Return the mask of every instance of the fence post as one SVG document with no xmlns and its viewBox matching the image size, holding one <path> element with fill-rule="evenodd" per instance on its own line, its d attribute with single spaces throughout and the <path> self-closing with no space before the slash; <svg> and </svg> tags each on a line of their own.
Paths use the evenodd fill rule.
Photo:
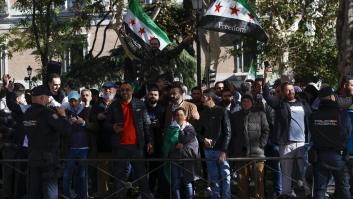
<svg viewBox="0 0 353 199">
<path fill-rule="evenodd" d="M 255 192 L 254 190 L 255 194 L 255 198 L 257 198 L 259 186 L 258 188 L 258 175 L 256 167 L 257 160 L 254 160 L 253 163 L 254 180 L 255 184 L 254 182 L 255 186 Z"/>
<path fill-rule="evenodd" d="M 170 185 L 169 184 L 170 188 L 169 186 L 170 191 L 169 189 L 170 195 L 169 193 L 170 197 L 168 198 L 172 198 L 173 193 L 172 192 L 172 162 L 173 161 L 169 160 L 169 171 Z"/>
</svg>

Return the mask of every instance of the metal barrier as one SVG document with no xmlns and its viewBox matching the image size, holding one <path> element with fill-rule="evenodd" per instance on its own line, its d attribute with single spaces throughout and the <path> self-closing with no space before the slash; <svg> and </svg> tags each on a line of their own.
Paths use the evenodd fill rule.
<svg viewBox="0 0 353 199">
<path fill-rule="evenodd" d="M 120 190 L 115 190 L 108 195 L 104 197 L 105 199 L 112 198 L 124 190 L 134 188 L 137 182 L 151 174 L 151 173 L 156 172 L 167 164 L 176 166 L 180 168 L 186 172 L 192 172 L 183 167 L 177 163 L 184 162 L 189 162 L 214 161 L 218 161 L 218 159 L 207 159 L 203 158 L 195 159 L 173 159 L 167 158 L 161 159 L 157 158 L 131 159 L 119 159 L 104 158 L 100 159 L 59 159 L 62 163 L 67 161 L 86 162 L 91 167 L 97 169 L 102 175 L 106 175 L 112 178 L 121 182 L 124 186 L 119 189 Z M 112 163 L 119 161 L 135 161 L 144 163 L 149 162 L 162 162 L 162 164 L 146 173 L 141 177 L 130 182 L 119 179 L 111 173 L 111 172 L 97 166 L 93 163 L 102 162 L 108 162 Z M 254 177 L 252 180 L 255 180 L 254 193 L 258 193 L 257 180 L 257 172 L 255 166 L 257 162 L 261 162 L 275 160 L 295 160 L 302 159 L 302 157 L 293 158 L 285 157 L 273 157 L 255 158 L 246 157 L 242 158 L 227 158 L 227 161 L 232 163 L 239 162 L 245 162 L 242 166 L 230 172 L 229 176 L 233 176 L 233 174 L 250 165 L 254 166 L 253 167 Z M 13 169 L 22 175 L 27 175 L 9 163 L 27 162 L 27 159 L 0 159 L 0 165 L 5 165 Z M 294 182 L 298 182 L 291 177 L 293 176 L 286 174 L 288 175 L 282 175 Z M 200 181 L 205 183 L 209 183 L 208 179 L 206 179 L 200 176 Z M 274 172 L 279 172 L 272 168 L 265 164 L 265 168 L 266 168 Z M 208 188 L 206 187 L 200 190 L 194 194 L 196 195 L 199 193 L 203 192 Z M 58 195 L 62 198 L 69 198 L 60 193 Z M 170 186 L 170 195 L 172 190 Z M 219 180 L 220 183 L 224 178 Z M 234 198 L 238 198 L 236 195 Z M 171 170 L 169 174 L 171 174 Z"/>
</svg>

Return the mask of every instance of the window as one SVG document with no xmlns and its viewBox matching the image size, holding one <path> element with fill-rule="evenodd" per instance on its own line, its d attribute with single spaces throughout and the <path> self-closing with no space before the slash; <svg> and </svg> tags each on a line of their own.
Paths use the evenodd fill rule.
<svg viewBox="0 0 353 199">
<path fill-rule="evenodd" d="M 0 16 L 6 16 L 8 14 L 8 10 L 7 1 L 5 0 L 0 0 Z"/>
<path fill-rule="evenodd" d="M 8 60 L 7 51 L 4 45 L 0 45 L 0 77 L 1 77 L 9 71 L 7 71 L 8 67 Z"/>
<path fill-rule="evenodd" d="M 257 59 L 256 50 L 257 46 L 256 41 L 240 41 L 235 44 L 235 48 L 238 53 L 239 51 L 238 55 L 234 56 L 235 65 L 234 72 L 237 73 L 244 73 L 248 72 L 253 60 L 255 63 Z"/>
<path fill-rule="evenodd" d="M 144 0 L 144 4 L 153 4 L 155 1 L 156 0 Z"/>
<path fill-rule="evenodd" d="M 87 53 L 87 35 L 85 34 L 82 35 L 78 35 L 76 40 L 74 41 L 67 42 L 66 47 L 67 45 L 67 49 L 63 54 L 63 72 L 69 72 L 73 66 L 80 64 L 84 59 L 84 57 Z"/>
</svg>

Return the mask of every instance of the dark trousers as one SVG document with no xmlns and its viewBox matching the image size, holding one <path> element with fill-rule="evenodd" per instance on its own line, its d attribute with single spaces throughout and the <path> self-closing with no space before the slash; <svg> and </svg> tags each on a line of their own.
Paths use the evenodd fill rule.
<svg viewBox="0 0 353 199">
<path fill-rule="evenodd" d="M 160 194 L 162 194 L 163 190 L 162 191 L 161 186 L 162 180 L 161 180 L 163 168 L 162 166 L 163 162 L 155 161 L 152 161 L 148 162 L 149 182 L 149 186 L 151 191 Z M 150 157 L 153 158 L 160 158 L 158 157 Z M 157 190 L 155 190 L 156 188 L 157 186 Z"/>
<path fill-rule="evenodd" d="M 131 170 L 133 179 L 133 185 L 137 184 L 141 192 L 141 196 L 144 198 L 151 198 L 151 193 L 148 184 L 145 167 L 145 162 L 141 161 L 120 160 L 122 161 L 116 161 L 113 163 L 114 183 L 114 198 L 126 198 L 126 192 L 129 187 L 127 182 L 126 182 L 128 178 Z M 130 159 L 144 158 L 143 151 L 139 149 L 137 145 L 124 145 L 120 147 L 113 149 L 113 158 L 122 158 L 127 159 L 132 158 Z"/>
<path fill-rule="evenodd" d="M 279 160 L 269 160 L 265 162 L 266 164 L 269 168 L 265 168 L 265 172 L 271 171 L 272 177 L 271 179 L 273 183 L 273 191 L 277 194 L 281 194 L 282 190 L 282 175 L 281 171 L 280 162 Z M 268 157 L 279 157 L 279 146 L 275 144 L 267 144 L 265 148 L 265 156 Z"/>
<path fill-rule="evenodd" d="M 326 190 L 327 190 L 327 186 L 330 180 L 331 176 L 333 176 L 335 181 L 335 198 L 346 199 L 350 199 L 351 197 L 350 193 L 349 178 L 348 170 L 344 159 L 342 155 L 335 151 L 318 151 L 318 160 L 316 164 L 315 162 L 314 169 L 314 199 L 324 199 Z"/>
<path fill-rule="evenodd" d="M 352 197 L 353 195 L 353 159 L 349 159 L 347 163 L 348 171 L 350 177 L 349 179 L 350 189 L 350 193 Z M 353 156 L 353 154 L 350 154 L 350 156 Z"/>
<path fill-rule="evenodd" d="M 30 165 L 29 170 L 29 181 L 28 179 L 29 184 L 29 188 L 28 199 L 57 199 L 58 197 L 58 187 L 57 168 L 56 166 L 38 167 L 31 167 Z"/>
<path fill-rule="evenodd" d="M 2 164 L 3 185 L 3 190 L 1 195 L 3 199 L 4 198 L 11 198 L 13 197 L 14 189 L 14 183 L 15 175 L 14 170 L 15 164 L 12 162 L 7 162 Z M 2 158 L 5 159 L 15 159 L 16 155 L 16 148 L 14 147 L 4 147 L 2 150 Z"/>
<path fill-rule="evenodd" d="M 23 198 L 27 193 L 27 177 L 28 171 L 27 166 L 28 168 L 28 163 L 26 162 L 17 162 L 15 165 L 17 171 L 15 174 L 15 198 L 18 199 Z M 28 157 L 28 148 L 24 147 L 20 147 L 17 151 L 16 156 L 17 159 L 27 159 Z"/>
</svg>

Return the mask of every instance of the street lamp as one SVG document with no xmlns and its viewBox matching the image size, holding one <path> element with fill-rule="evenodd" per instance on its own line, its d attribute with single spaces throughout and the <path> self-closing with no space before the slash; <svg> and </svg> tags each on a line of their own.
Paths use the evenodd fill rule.
<svg viewBox="0 0 353 199">
<path fill-rule="evenodd" d="M 25 77 L 25 80 L 28 80 L 29 84 L 29 89 L 31 89 L 32 85 L 32 81 L 31 83 L 32 79 L 31 77 L 32 73 L 32 68 L 29 64 L 26 70 L 27 70 L 28 77 Z"/>
<path fill-rule="evenodd" d="M 201 86 L 201 50 L 199 36 L 199 31 L 198 27 L 199 23 L 200 14 L 202 7 L 202 1 L 200 0 L 192 0 L 192 5 L 194 10 L 195 8 L 196 12 L 196 43 L 197 65 L 197 84 L 200 88 Z"/>
</svg>

